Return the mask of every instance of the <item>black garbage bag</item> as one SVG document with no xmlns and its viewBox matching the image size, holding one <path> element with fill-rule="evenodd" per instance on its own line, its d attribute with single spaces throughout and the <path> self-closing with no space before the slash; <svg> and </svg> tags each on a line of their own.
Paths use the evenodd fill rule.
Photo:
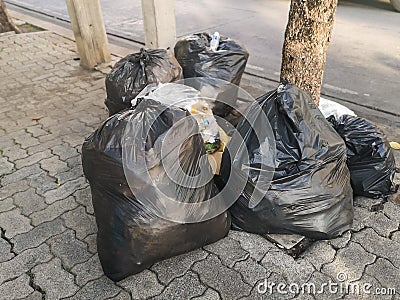
<svg viewBox="0 0 400 300">
<path fill-rule="evenodd" d="M 213 110 L 214 114 L 224 117 L 228 115 L 231 109 L 236 105 L 238 90 L 236 86 L 239 86 L 241 79 L 245 69 L 249 54 L 245 48 L 235 41 L 227 37 L 221 36 L 219 46 L 215 52 L 210 49 L 211 36 L 207 33 L 199 33 L 185 37 L 177 42 L 174 49 L 176 59 L 182 67 L 184 78 L 204 77 L 204 81 L 197 81 L 193 87 L 202 92 L 202 95 L 207 95 L 221 101 L 216 101 Z M 212 90 L 209 86 L 213 86 Z"/>
<path fill-rule="evenodd" d="M 141 49 L 140 52 L 128 55 L 117 62 L 111 71 L 106 77 L 106 87 L 107 97 L 105 103 L 109 111 L 110 116 L 118 112 L 131 106 L 131 102 L 148 84 L 167 83 L 182 79 L 182 70 L 175 58 L 164 49 L 148 49 L 150 50 Z"/>
<path fill-rule="evenodd" d="M 375 198 L 385 196 L 395 191 L 395 186 L 393 181 L 395 173 L 395 159 L 391 148 L 383 132 L 379 128 L 362 118 L 348 115 L 344 115 L 336 119 L 332 116 L 328 118 L 338 133 L 344 140 L 347 147 L 347 165 L 350 171 L 351 182 L 354 194 Z"/>
<path fill-rule="evenodd" d="M 134 107 L 111 117 L 86 139 L 82 148 L 82 160 L 85 177 L 89 180 L 98 231 L 97 236 L 97 246 L 100 260 L 105 274 L 114 281 L 118 281 L 129 275 L 139 272 L 160 260 L 187 252 L 218 240 L 226 235 L 230 227 L 230 216 L 226 211 L 218 216 L 198 223 L 185 223 L 172 221 L 159 217 L 155 212 L 160 211 L 157 201 L 160 196 L 155 192 L 156 186 L 170 186 L 170 193 L 178 202 L 195 203 L 206 201 L 218 191 L 212 181 L 199 188 L 187 188 L 179 186 L 169 179 L 163 167 L 170 158 L 170 153 L 165 154 L 161 163 L 160 145 L 167 132 L 173 130 L 172 134 L 177 137 L 185 132 L 192 132 L 186 125 L 171 128 L 177 122 L 188 115 L 187 111 L 177 108 L 169 108 L 151 99 L 144 99 Z M 200 156 L 206 154 L 202 138 L 198 133 L 171 148 L 171 152 L 179 152 L 179 162 L 173 161 L 176 165 L 181 165 L 187 175 L 196 174 Z M 123 162 L 144 159 L 155 182 L 147 181 L 145 176 L 129 182 Z M 136 191 L 154 198 L 154 202 L 146 206 L 137 196 Z M 129 149 L 125 149 L 124 138 L 134 137 L 134 142 Z M 142 128 L 150 123 L 150 130 L 147 134 Z M 198 123 L 193 119 L 189 125 L 196 127 Z"/>
<path fill-rule="evenodd" d="M 275 169 L 270 186 L 257 205 L 250 205 L 251 196 L 255 189 L 255 185 L 262 177 L 260 172 L 264 157 L 270 155 L 260 148 L 267 140 L 266 133 L 257 137 L 253 128 L 264 126 L 257 123 L 259 117 L 248 115 L 248 119 L 256 120 L 253 126 L 249 126 L 249 121 L 243 120 L 237 128 L 244 141 L 249 154 L 249 166 L 245 168 L 243 164 L 244 158 L 239 151 L 231 153 L 225 151 L 222 159 L 221 174 L 223 182 L 227 182 L 229 176 L 246 176 L 247 183 L 237 202 L 230 209 L 233 226 L 239 229 L 259 234 L 272 233 L 291 233 L 300 234 L 315 239 L 331 238 L 339 235 L 350 228 L 353 219 L 352 194 L 349 171 L 346 165 L 346 147 L 343 141 L 316 107 L 309 94 L 302 91 L 295 86 L 290 84 L 278 86 L 278 89 L 260 97 L 254 105 L 260 105 L 270 123 L 275 140 L 276 147 L 275 154 Z M 235 156 L 234 163 L 230 166 L 230 155 Z M 250 169 L 249 176 L 244 173 L 244 169 Z"/>
</svg>

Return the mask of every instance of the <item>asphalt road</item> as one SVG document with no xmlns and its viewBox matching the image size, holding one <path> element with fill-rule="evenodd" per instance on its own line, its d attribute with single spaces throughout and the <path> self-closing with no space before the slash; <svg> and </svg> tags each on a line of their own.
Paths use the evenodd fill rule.
<svg viewBox="0 0 400 300">
<path fill-rule="evenodd" d="M 359 105 L 377 109 L 400 117 L 400 13 L 395 12 L 391 7 L 388 0 L 349 0 L 340 2 L 337 12 L 336 21 L 328 53 L 323 89 L 323 94 L 339 98 Z M 273 80 L 278 80 L 281 60 L 281 51 L 290 0 L 217 0 L 176 0 L 177 35 L 181 36 L 196 32 L 206 31 L 211 32 L 217 31 L 238 40 L 247 47 L 250 53 L 250 58 L 247 71 Z M 143 43 L 144 37 L 140 0 L 101 0 L 107 32 L 116 35 Z M 64 0 L 6 0 L 11 9 L 13 4 L 64 20 L 69 19 Z"/>
</svg>

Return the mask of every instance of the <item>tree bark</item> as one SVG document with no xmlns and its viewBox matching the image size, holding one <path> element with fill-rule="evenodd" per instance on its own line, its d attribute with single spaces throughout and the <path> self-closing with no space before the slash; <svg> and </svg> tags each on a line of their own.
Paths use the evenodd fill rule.
<svg viewBox="0 0 400 300">
<path fill-rule="evenodd" d="M 0 0 L 0 33 L 11 31 L 16 31 L 14 32 L 19 33 L 20 31 L 16 25 L 14 23 L 8 13 L 5 5 L 3 1 L 4 0 Z"/>
<path fill-rule="evenodd" d="M 319 101 L 327 50 L 333 26 L 337 4 L 337 0 L 292 0 L 290 5 L 289 18 L 286 30 L 282 56 L 281 75 L 281 81 L 288 81 L 295 84 L 302 89 L 311 92 L 312 98 L 318 106 Z"/>
</svg>

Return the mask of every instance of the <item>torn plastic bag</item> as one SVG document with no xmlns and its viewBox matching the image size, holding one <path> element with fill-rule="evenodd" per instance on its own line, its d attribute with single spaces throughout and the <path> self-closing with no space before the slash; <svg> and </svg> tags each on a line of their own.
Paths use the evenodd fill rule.
<svg viewBox="0 0 400 300">
<path fill-rule="evenodd" d="M 264 159 L 268 159 L 269 153 L 263 150 L 261 146 L 268 137 L 268 132 L 264 135 L 256 135 L 254 128 L 262 128 L 263 124 L 257 124 L 258 116 L 251 116 L 251 109 L 247 117 L 256 120 L 253 126 L 249 126 L 249 121 L 241 120 L 237 128 L 243 139 L 248 152 L 250 174 L 246 175 L 243 162 L 246 158 L 239 152 L 228 153 L 226 150 L 223 155 L 221 169 L 222 182 L 227 182 L 228 176 L 247 177 L 247 183 L 237 202 L 230 209 L 234 227 L 250 232 L 262 234 L 269 233 L 294 233 L 317 239 L 331 238 L 339 235 L 350 228 L 353 219 L 352 194 L 349 171 L 346 165 L 346 147 L 343 141 L 313 103 L 309 94 L 302 91 L 292 84 L 280 85 L 277 90 L 268 93 L 258 99 L 254 105 L 260 105 L 270 123 L 272 130 L 272 134 L 276 144 L 275 155 L 275 168 L 270 186 L 259 203 L 251 205 L 250 201 L 256 185 L 260 179 L 260 171 Z M 235 157 L 233 165 L 229 164 L 230 156 Z"/>
<path fill-rule="evenodd" d="M 106 77 L 106 87 L 107 97 L 105 103 L 109 111 L 110 116 L 131 106 L 131 100 L 135 98 L 143 88 L 152 83 L 168 83 L 182 78 L 182 70 L 175 58 L 166 49 L 148 49 L 150 50 L 141 49 L 140 52 L 128 55 L 117 62 L 111 71 Z"/>
<path fill-rule="evenodd" d="M 320 101 L 318 107 L 325 118 L 327 118 L 333 115 L 336 119 L 344 115 L 349 115 L 356 116 L 356 114 L 351 110 L 345 106 L 331 100 L 326 99 L 322 97 L 320 97 Z"/>
<path fill-rule="evenodd" d="M 230 217 L 226 211 L 217 216 L 198 223 L 184 223 L 160 217 L 162 210 L 168 211 L 171 207 L 165 206 L 162 197 L 173 197 L 179 209 L 172 209 L 171 213 L 179 215 L 182 211 L 179 205 L 190 203 L 202 203 L 215 195 L 218 191 L 212 180 L 196 188 L 190 188 L 194 185 L 179 185 L 172 180 L 166 172 L 165 165 L 181 166 L 188 178 L 197 172 L 205 152 L 203 141 L 199 134 L 192 135 L 183 142 L 178 142 L 181 136 L 192 132 L 192 128 L 196 129 L 196 120 L 190 119 L 182 125 L 178 122 L 189 115 L 187 111 L 174 107 L 169 107 L 150 99 L 143 99 L 134 107 L 109 118 L 90 136 L 85 141 L 82 148 L 82 158 L 84 173 L 90 184 L 97 226 L 97 246 L 100 260 L 105 274 L 115 282 L 127 276 L 141 271 L 160 260 L 187 252 L 218 240 L 226 235 L 230 226 Z M 162 153 L 160 148 L 165 141 L 170 152 Z M 186 213 L 203 215 L 209 212 L 193 210 Z M 167 134 L 172 134 L 176 139 L 167 138 Z M 179 161 L 174 157 L 178 152 Z M 146 169 L 140 163 L 145 162 Z"/>
<path fill-rule="evenodd" d="M 350 171 L 351 181 L 354 194 L 375 198 L 385 196 L 395 191 L 395 186 L 393 182 L 395 171 L 395 159 L 391 148 L 383 132 L 379 128 L 362 118 L 348 115 L 344 115 L 336 119 L 332 117 L 328 119 L 333 125 L 335 129 L 345 142 L 347 147 L 347 165 Z"/>
<path fill-rule="evenodd" d="M 241 79 L 245 69 L 249 54 L 245 48 L 235 41 L 227 37 L 221 36 L 218 47 L 216 51 L 210 49 L 211 36 L 206 33 L 198 33 L 186 37 L 177 42 L 174 49 L 175 56 L 182 67 L 184 78 L 204 77 L 203 81 L 197 80 L 193 87 L 202 92 L 203 97 L 204 95 L 217 100 L 212 108 L 214 114 L 224 117 L 228 115 L 232 107 L 235 107 L 238 93 L 237 86 L 239 86 Z M 221 81 L 213 79 L 219 79 L 232 84 L 223 84 Z"/>
</svg>

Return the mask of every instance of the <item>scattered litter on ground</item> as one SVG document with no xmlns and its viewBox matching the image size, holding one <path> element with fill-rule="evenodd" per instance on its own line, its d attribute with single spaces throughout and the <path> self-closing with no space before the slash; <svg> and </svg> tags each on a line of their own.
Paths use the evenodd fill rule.
<svg viewBox="0 0 400 300">
<path fill-rule="evenodd" d="M 390 142 L 389 143 L 392 149 L 399 150 L 400 150 L 400 143 L 392 141 Z"/>
</svg>

